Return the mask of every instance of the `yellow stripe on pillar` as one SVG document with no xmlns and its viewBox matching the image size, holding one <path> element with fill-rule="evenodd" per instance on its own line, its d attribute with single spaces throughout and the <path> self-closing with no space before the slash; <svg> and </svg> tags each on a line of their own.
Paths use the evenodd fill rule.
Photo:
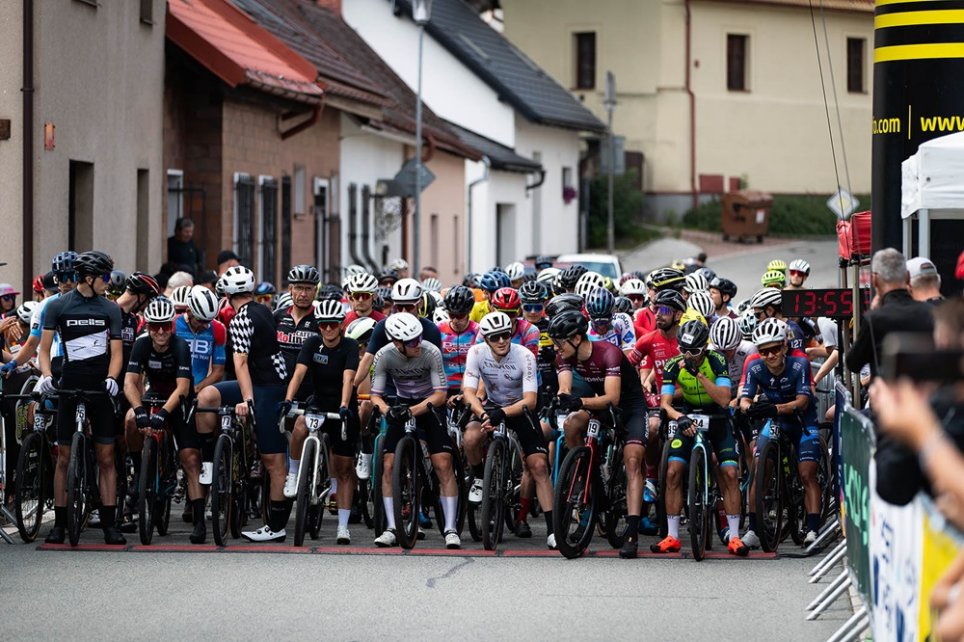
<svg viewBox="0 0 964 642">
<path fill-rule="evenodd" d="M 875 16 L 874 23 L 875 29 L 894 27 L 914 26 L 940 24 L 964 24 L 964 10 L 945 10 L 913 11 L 897 13 L 891 13 Z"/>
<path fill-rule="evenodd" d="M 929 43 L 907 45 L 887 46 L 876 48 L 874 52 L 874 64 L 878 63 L 911 60 L 936 59 L 951 59 L 964 58 L 964 43 Z"/>
</svg>

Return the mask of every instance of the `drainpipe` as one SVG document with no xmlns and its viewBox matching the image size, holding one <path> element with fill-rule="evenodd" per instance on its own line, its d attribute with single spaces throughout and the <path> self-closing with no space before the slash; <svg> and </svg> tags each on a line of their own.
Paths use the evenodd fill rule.
<svg viewBox="0 0 964 642">
<path fill-rule="evenodd" d="M 363 257 L 374 273 L 378 273 L 379 267 L 370 255 L 369 247 L 370 243 L 370 213 L 371 191 L 367 185 L 362 188 L 362 213 L 361 252 Z"/>
<path fill-rule="evenodd" d="M 690 120 L 689 125 L 690 133 L 690 173 L 692 197 L 692 206 L 695 210 L 699 203 L 697 185 L 696 164 L 696 130 L 695 97 L 691 84 L 692 52 L 691 5 L 690 0 L 684 0 L 685 12 L 685 89 L 688 96 Z"/>
<path fill-rule="evenodd" d="M 466 274 L 471 272 L 472 260 L 472 250 L 473 244 L 472 240 L 473 218 L 473 187 L 478 184 L 489 180 L 491 162 L 487 156 L 482 156 L 481 161 L 484 166 L 484 172 L 482 177 L 471 182 L 468 186 L 467 219 L 467 223 L 468 231 L 466 247 Z"/>
<path fill-rule="evenodd" d="M 34 207 L 34 151 L 33 147 L 34 125 L 34 88 L 33 65 L 34 43 L 34 0 L 23 0 L 23 85 L 22 90 L 23 98 L 22 161 L 23 165 L 22 178 L 22 272 L 23 286 L 22 291 L 26 295 L 32 292 Z"/>
<path fill-rule="evenodd" d="M 543 169 L 538 170 L 539 176 L 535 183 L 531 184 L 526 184 L 525 191 L 528 195 L 528 191 L 540 188 L 543 184 L 545 180 L 546 175 L 546 171 Z"/>
<path fill-rule="evenodd" d="M 348 209 L 349 229 L 349 254 L 353 263 L 358 264 L 364 263 L 356 254 L 356 243 L 358 238 L 356 217 L 357 213 L 356 190 L 349 189 L 349 196 L 350 200 Z"/>
</svg>

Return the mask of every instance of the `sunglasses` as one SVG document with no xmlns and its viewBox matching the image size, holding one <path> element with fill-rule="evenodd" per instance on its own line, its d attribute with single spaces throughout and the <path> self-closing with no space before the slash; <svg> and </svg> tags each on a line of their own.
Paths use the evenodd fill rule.
<svg viewBox="0 0 964 642">
<path fill-rule="evenodd" d="M 340 329 L 342 324 L 340 321 L 334 321 L 330 320 L 328 321 L 319 321 L 318 325 L 321 330 L 329 330 Z"/>
<path fill-rule="evenodd" d="M 111 279 L 111 275 L 112 274 L 109 273 L 101 275 L 101 278 L 104 283 L 110 283 Z"/>
<path fill-rule="evenodd" d="M 148 323 L 148 327 L 149 331 L 154 332 L 171 332 L 171 323 Z"/>
<path fill-rule="evenodd" d="M 764 310 L 754 310 L 753 314 L 757 320 L 762 320 L 766 316 Z"/>
<path fill-rule="evenodd" d="M 764 347 L 758 347 L 757 349 L 759 354 L 763 357 L 779 354 L 783 346 L 779 345 Z"/>
<path fill-rule="evenodd" d="M 544 304 L 523 304 L 522 308 L 525 313 L 536 313 L 543 312 L 545 308 Z"/>
<path fill-rule="evenodd" d="M 0 297 L 3 301 L 13 301 L 16 299 L 16 295 L 10 294 L 6 295 L 2 295 L 2 297 Z"/>
<path fill-rule="evenodd" d="M 696 350 L 681 350 L 681 354 L 687 357 L 694 358 L 701 356 L 704 352 L 703 348 Z"/>
<path fill-rule="evenodd" d="M 58 272 L 54 275 L 59 282 L 68 282 L 66 281 L 74 282 L 78 279 L 75 272 Z"/>
<path fill-rule="evenodd" d="M 512 334 L 508 332 L 503 332 L 486 337 L 486 340 L 492 343 L 496 343 L 504 341 L 511 341 Z"/>
<path fill-rule="evenodd" d="M 464 319 L 468 317 L 468 313 L 457 313 L 449 312 L 449 318 L 452 320 L 460 320 Z"/>
<path fill-rule="evenodd" d="M 408 341 L 404 341 L 403 344 L 405 348 L 418 348 L 422 341 L 422 337 L 420 336 Z"/>
<path fill-rule="evenodd" d="M 372 294 L 368 292 L 358 292 L 349 294 L 352 300 L 367 300 L 372 298 Z"/>
<path fill-rule="evenodd" d="M 270 301 L 273 299 L 273 295 L 259 295 L 255 297 L 256 302 L 262 303 Z"/>
<path fill-rule="evenodd" d="M 668 306 L 660 305 L 655 308 L 655 313 L 662 316 L 669 316 L 675 313 L 677 311 L 673 308 Z"/>
<path fill-rule="evenodd" d="M 412 313 L 416 310 L 417 304 L 405 304 L 397 303 L 392 307 L 398 312 L 408 312 Z"/>
<path fill-rule="evenodd" d="M 601 327 L 609 327 L 612 323 L 612 319 L 602 318 L 594 318 L 590 320 L 590 321 L 593 326 L 598 328 Z"/>
<path fill-rule="evenodd" d="M 803 276 L 804 274 L 805 273 L 799 270 L 789 270 L 789 274 L 792 276 Z"/>
</svg>

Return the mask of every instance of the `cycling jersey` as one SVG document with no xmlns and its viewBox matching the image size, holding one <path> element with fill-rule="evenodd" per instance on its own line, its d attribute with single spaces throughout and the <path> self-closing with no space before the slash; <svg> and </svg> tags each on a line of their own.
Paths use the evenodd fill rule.
<svg viewBox="0 0 964 642">
<path fill-rule="evenodd" d="M 649 306 L 645 306 L 635 311 L 633 319 L 633 323 L 636 337 L 639 338 L 657 329 L 656 324 L 655 314 Z"/>
<path fill-rule="evenodd" d="M 187 341 L 192 357 L 192 368 L 193 382 L 195 386 L 205 379 L 208 375 L 212 366 L 225 365 L 226 361 L 225 345 L 226 341 L 226 329 L 217 319 L 213 320 L 210 325 L 195 334 L 190 325 L 187 314 L 183 314 L 177 318 L 175 325 L 175 335 Z"/>
<path fill-rule="evenodd" d="M 374 374 L 370 394 L 384 397 L 387 386 L 388 376 L 393 381 L 399 398 L 417 401 L 423 400 L 436 391 L 447 389 L 444 367 L 441 352 L 435 345 L 423 340 L 419 356 L 410 359 L 398 351 L 393 344 L 386 345 L 376 353 L 374 361 Z"/>
<path fill-rule="evenodd" d="M 290 307 L 276 311 L 273 316 L 276 323 L 276 334 L 279 347 L 285 362 L 287 372 L 286 383 L 290 381 L 295 369 L 295 365 L 304 342 L 309 338 L 319 336 L 319 327 L 313 311 L 309 310 L 297 323 L 292 314 L 294 307 Z M 296 394 L 296 399 L 305 400 L 311 391 L 311 383 L 306 377 Z"/>
<path fill-rule="evenodd" d="M 132 312 L 125 312 L 121 311 L 122 318 L 121 337 L 124 353 L 124 364 L 129 362 L 132 349 L 142 324 L 141 320 L 138 315 Z"/>
<path fill-rule="evenodd" d="M 478 323 L 469 320 L 467 327 L 461 332 L 455 331 L 450 322 L 446 321 L 437 325 L 441 335 L 442 353 L 448 388 L 449 393 L 457 393 L 461 388 L 463 376 L 466 365 L 466 357 L 471 347 L 475 344 L 478 331 Z"/>
<path fill-rule="evenodd" d="M 636 342 L 636 338 L 632 322 L 628 315 L 624 313 L 615 313 L 607 331 L 600 335 L 596 330 L 592 322 L 590 322 L 587 334 L 591 341 L 605 341 L 611 343 L 623 351 L 627 351 L 632 350 Z"/>
<path fill-rule="evenodd" d="M 806 358 L 787 356 L 782 372 L 775 374 L 771 373 L 762 360 L 758 359 L 748 363 L 745 383 L 741 396 L 753 399 L 759 391 L 770 403 L 777 404 L 793 402 L 798 395 L 807 395 L 811 400 L 799 419 L 793 415 L 778 415 L 776 419 L 783 428 L 799 428 L 802 421 L 805 426 L 816 426 L 816 411 L 810 388 L 810 364 Z"/>
<path fill-rule="evenodd" d="M 385 321 L 383 320 L 377 323 L 373 329 L 371 337 L 367 345 L 366 352 L 372 354 L 376 354 L 381 348 L 392 343 L 385 332 Z M 441 335 L 437 326 L 429 320 L 423 318 L 419 318 L 423 331 L 422 338 L 433 345 L 440 350 L 442 348 Z"/>
<path fill-rule="evenodd" d="M 172 336 L 170 344 L 164 352 L 157 352 L 149 335 L 136 340 L 132 347 L 130 358 L 126 366 L 126 372 L 139 375 L 144 374 L 152 392 L 166 399 L 173 393 L 177 386 L 177 379 L 182 378 L 191 379 L 191 369 L 192 359 L 189 345 L 185 340 L 177 336 Z M 193 383 L 189 387 L 189 396 L 193 396 Z"/>
<path fill-rule="evenodd" d="M 60 298 L 61 294 L 59 292 L 42 300 L 32 313 L 30 327 L 30 336 L 34 337 L 39 340 L 41 338 L 47 306 Z M 62 348 L 59 334 L 55 334 L 50 349 L 50 355 L 51 359 L 62 357 Z"/>
<path fill-rule="evenodd" d="M 248 356 L 248 370 L 253 385 L 269 385 L 283 383 L 287 378 L 287 370 L 285 360 L 280 351 L 277 339 L 274 319 L 269 309 L 264 305 L 251 301 L 241 306 L 232 320 L 229 330 L 235 354 L 244 354 Z"/>
<path fill-rule="evenodd" d="M 804 351 L 806 346 L 806 335 L 798 323 L 790 319 L 784 319 L 787 326 L 787 343 L 791 351 L 794 350 Z"/>
<path fill-rule="evenodd" d="M 121 327 L 121 311 L 115 304 L 100 296 L 85 297 L 79 291 L 74 290 L 53 301 L 46 309 L 42 329 L 55 331 L 60 335 L 64 354 L 63 373 L 63 387 L 92 390 L 91 384 L 98 386 L 108 376 L 110 361 L 110 341 L 120 339 Z"/>
<path fill-rule="evenodd" d="M 663 383 L 661 387 L 661 395 L 674 395 L 677 384 L 683 390 L 683 402 L 693 408 L 707 409 L 720 408 L 707 392 L 696 376 L 687 369 L 684 356 L 680 354 L 670 359 L 665 366 Z M 700 364 L 698 371 L 702 373 L 716 385 L 730 387 L 730 380 L 728 375 L 727 364 L 723 355 L 710 349 Z"/>
<path fill-rule="evenodd" d="M 629 357 L 630 361 L 640 369 L 650 369 L 655 370 L 656 389 L 661 389 L 664 379 L 664 370 L 666 362 L 674 356 L 678 355 L 679 351 L 676 337 L 668 338 L 659 330 L 654 330 L 641 337 L 637 342 Z"/>
<path fill-rule="evenodd" d="M 326 403 L 325 408 L 333 406 L 336 412 L 340 404 L 345 370 L 357 371 L 359 363 L 358 344 L 355 340 L 344 336 L 335 347 L 327 347 L 319 334 L 306 338 L 297 358 L 297 364 L 307 366 L 309 376 L 303 380 L 309 384 L 317 404 Z"/>
<path fill-rule="evenodd" d="M 488 344 L 474 345 L 468 354 L 463 385 L 468 388 L 478 389 L 480 380 L 484 382 L 487 399 L 499 407 L 505 407 L 522 400 L 524 393 L 537 392 L 536 359 L 529 351 L 517 344 L 510 344 L 509 353 L 500 359 L 494 355 Z"/>
<path fill-rule="evenodd" d="M 469 315 L 469 319 L 475 322 L 479 322 L 487 314 L 491 311 L 488 300 L 478 300 L 474 305 Z"/>
<path fill-rule="evenodd" d="M 347 312 L 344 322 L 344 327 L 346 327 L 359 318 L 363 318 L 353 310 Z M 383 313 L 373 309 L 367 316 L 376 322 L 382 321 L 386 317 Z"/>
<path fill-rule="evenodd" d="M 733 357 L 727 361 L 728 373 L 731 384 L 731 393 L 735 396 L 738 394 L 746 360 L 753 355 L 758 355 L 756 346 L 753 342 L 742 340 L 736 348 Z"/>
<path fill-rule="evenodd" d="M 615 346 L 607 342 L 592 343 L 592 354 L 584 361 L 579 361 L 576 355 L 568 359 L 557 356 L 556 365 L 560 372 L 575 372 L 580 374 L 596 395 L 605 395 L 604 381 L 607 377 L 618 376 L 621 380 L 620 406 L 627 407 L 637 403 L 645 405 L 638 372 L 630 363 L 624 354 Z"/>
<path fill-rule="evenodd" d="M 539 348 L 540 331 L 537 327 L 521 318 L 516 320 L 516 329 L 511 338 L 511 343 L 523 346 L 529 350 L 534 356 L 538 356 Z M 479 344 L 484 343 L 484 337 L 479 333 L 474 343 Z"/>
</svg>

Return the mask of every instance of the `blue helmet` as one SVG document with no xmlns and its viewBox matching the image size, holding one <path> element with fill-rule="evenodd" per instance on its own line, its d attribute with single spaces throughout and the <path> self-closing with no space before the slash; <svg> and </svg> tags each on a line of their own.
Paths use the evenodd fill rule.
<svg viewBox="0 0 964 642">
<path fill-rule="evenodd" d="M 597 287 L 591 291 L 586 301 L 586 311 L 592 319 L 612 318 L 613 310 L 615 303 L 615 297 L 608 289 L 601 287 Z"/>
<path fill-rule="evenodd" d="M 498 280 L 499 284 L 499 288 L 508 287 L 513 287 L 512 284 L 511 279 L 507 273 L 500 269 L 490 271 Z"/>
<path fill-rule="evenodd" d="M 490 271 L 479 277 L 479 286 L 481 289 L 490 293 L 494 292 L 502 287 L 507 287 L 500 284 L 501 282 L 496 273 Z"/>
<path fill-rule="evenodd" d="M 56 273 L 73 272 L 75 269 L 75 263 L 79 253 L 72 251 L 64 251 L 55 256 L 52 261 L 52 270 Z"/>
</svg>

